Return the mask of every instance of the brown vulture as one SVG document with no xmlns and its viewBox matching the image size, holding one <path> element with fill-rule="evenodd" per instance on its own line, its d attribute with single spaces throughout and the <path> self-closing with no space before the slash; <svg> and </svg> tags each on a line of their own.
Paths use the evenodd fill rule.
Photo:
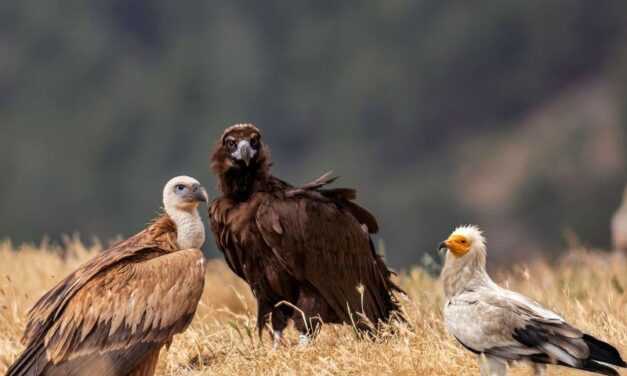
<svg viewBox="0 0 627 376">
<path fill-rule="evenodd" d="M 237 124 L 226 129 L 220 138 L 212 157 L 212 169 L 219 179 L 219 186 L 222 196 L 211 203 L 209 210 L 211 227 L 218 246 L 231 269 L 249 284 L 258 304 L 257 323 L 260 336 L 263 328 L 270 317 L 275 347 L 280 343 L 283 331 L 291 318 L 300 334 L 299 342 L 306 345 L 321 323 L 349 323 L 367 331 L 393 317 L 402 318 L 397 300 L 393 293 L 402 291 L 390 278 L 392 274 L 374 248 L 370 234 L 378 232 L 378 224 L 373 215 L 353 201 L 356 195 L 355 190 L 344 188 L 329 189 L 325 187 L 335 180 L 327 174 L 301 187 L 295 187 L 271 175 L 269 170 L 271 164 L 268 148 L 261 140 L 261 132 L 253 124 Z"/>
<path fill-rule="evenodd" d="M 205 229 L 197 208 L 200 202 L 207 202 L 206 190 L 194 179 L 183 175 L 169 181 L 163 190 L 164 213 L 153 221 L 146 229 L 107 250 L 85 263 L 44 295 L 29 312 L 28 321 L 23 338 L 26 348 L 7 372 L 7 376 L 85 376 L 89 375 L 108 376 L 153 376 L 161 348 L 170 344 L 174 335 L 184 331 L 194 316 L 204 285 L 204 258 L 200 248 L 205 240 Z"/>
</svg>

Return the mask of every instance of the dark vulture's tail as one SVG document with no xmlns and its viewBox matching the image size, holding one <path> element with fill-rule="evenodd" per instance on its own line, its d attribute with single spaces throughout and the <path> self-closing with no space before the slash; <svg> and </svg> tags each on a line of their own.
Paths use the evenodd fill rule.
<svg viewBox="0 0 627 376">
<path fill-rule="evenodd" d="M 391 321 L 404 322 L 408 322 L 403 314 L 396 294 L 406 294 L 392 279 L 393 273 L 386 265 L 382 256 L 376 253 L 372 240 L 370 240 L 370 244 L 375 262 L 374 263 L 374 269 L 368 282 L 364 284 L 363 299 L 365 303 L 362 314 L 367 316 L 369 323 L 358 323 L 357 327 L 368 332 L 379 329 L 381 323 L 387 323 Z"/>
<path fill-rule="evenodd" d="M 401 288 L 392 280 L 392 276 L 395 275 L 386 265 L 382 256 L 377 253 L 371 238 L 370 240 L 371 248 L 372 248 L 376 262 L 377 268 L 381 276 L 383 287 L 385 290 L 386 294 L 384 294 L 385 298 L 384 320 L 396 319 L 402 322 L 406 322 L 406 318 L 403 316 L 396 294 L 401 294 L 406 295 L 405 291 Z"/>
<path fill-rule="evenodd" d="M 374 262 L 367 266 L 365 270 L 360 270 L 360 277 L 367 279 L 363 283 L 364 290 L 362 294 L 363 303 L 359 312 L 368 318 L 369 323 L 356 321 L 357 328 L 368 331 L 378 327 L 380 323 L 384 323 L 394 319 L 401 322 L 407 322 L 401 311 L 399 303 L 395 294 L 397 293 L 406 294 L 392 279 L 393 273 L 386 265 L 382 256 L 377 253 L 372 240 L 369 235 L 369 242 Z M 379 227 L 376 218 L 366 209 L 355 203 L 356 191 L 350 188 L 321 189 L 337 179 L 328 172 L 313 182 L 306 185 L 303 189 L 315 189 L 324 196 L 333 200 L 350 213 L 362 226 L 362 230 L 369 234 L 378 233 Z M 347 318 L 353 321 L 354 317 L 349 313 Z M 349 321 L 344 317 L 344 321 Z"/>
</svg>

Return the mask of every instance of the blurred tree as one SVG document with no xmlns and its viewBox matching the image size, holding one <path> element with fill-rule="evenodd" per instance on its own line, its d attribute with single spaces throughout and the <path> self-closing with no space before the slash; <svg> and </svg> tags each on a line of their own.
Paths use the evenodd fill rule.
<svg viewBox="0 0 627 376">
<path fill-rule="evenodd" d="M 332 168 L 343 178 L 339 183 L 358 187 L 361 201 L 379 215 L 390 261 L 396 266 L 418 261 L 422 252 L 429 250 L 456 224 L 470 221 L 486 224 L 505 250 L 517 244 L 512 240 L 528 236 L 530 244 L 559 249 L 563 225 L 571 228 L 593 244 L 608 247 L 607 222 L 626 177 L 624 163 L 603 170 L 614 177 L 575 185 L 550 178 L 558 155 L 576 155 L 587 160 L 588 151 L 575 152 L 569 145 L 576 140 L 576 132 L 562 132 L 557 150 L 551 142 L 527 142 L 523 150 L 547 159 L 531 161 L 548 169 L 526 168 L 522 180 L 511 187 L 495 180 L 511 204 L 488 210 L 464 190 L 470 182 L 457 179 L 470 166 L 482 171 L 501 157 L 493 152 L 516 144 L 520 128 L 528 129 L 527 136 L 546 128 L 527 118 L 596 79 L 618 87 L 627 82 L 625 63 L 627 3 L 618 1 L 594 2 L 558 0 L 459 2 L 396 0 L 355 4 L 329 1 L 287 3 L 273 0 L 256 7 L 242 0 L 215 2 L 194 0 L 181 3 L 161 0 L 44 2 L 27 0 L 0 3 L 0 213 L 0 235 L 21 241 L 72 232 L 109 238 L 134 225 L 138 228 L 160 198 L 159 186 L 174 174 L 190 173 L 212 187 L 215 179 L 208 173 L 208 154 L 222 128 L 234 122 L 253 121 L 261 127 L 273 151 L 276 174 L 300 183 Z M 605 128 L 617 130 L 619 147 L 608 145 L 606 155 L 624 156 L 625 124 L 620 116 Z M 617 103 L 584 121 L 585 137 L 595 139 L 594 124 L 606 114 L 622 110 L 624 103 Z M 606 97 L 593 90 L 577 103 L 593 103 Z M 568 129 L 571 118 L 557 116 L 552 127 Z M 600 164 L 584 164 L 579 174 L 593 176 Z M 608 104 L 624 97 L 615 89 Z M 499 224 L 513 223 L 513 232 L 506 232 Z"/>
</svg>

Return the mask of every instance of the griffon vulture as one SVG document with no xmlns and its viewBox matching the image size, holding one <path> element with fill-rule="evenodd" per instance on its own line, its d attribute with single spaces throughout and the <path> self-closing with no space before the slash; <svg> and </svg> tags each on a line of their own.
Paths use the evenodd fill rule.
<svg viewBox="0 0 627 376">
<path fill-rule="evenodd" d="M 161 348 L 170 344 L 174 335 L 184 331 L 194 316 L 204 285 L 204 258 L 200 249 L 205 239 L 204 225 L 197 211 L 199 202 L 207 202 L 207 195 L 203 187 L 192 177 L 181 176 L 170 179 L 163 191 L 164 214 L 155 219 L 146 229 L 105 251 L 84 264 L 45 294 L 30 311 L 23 339 L 27 347 L 8 371 L 7 376 L 85 376 L 89 375 L 108 376 L 153 376 Z"/>
<path fill-rule="evenodd" d="M 369 235 L 378 231 L 377 221 L 372 214 L 354 202 L 356 190 L 343 188 L 331 189 L 324 187 L 335 180 L 327 174 L 301 187 L 295 187 L 271 175 L 269 150 L 261 139 L 261 132 L 253 124 L 237 124 L 226 129 L 218 141 L 211 159 L 213 172 L 217 175 L 222 196 L 211 203 L 209 211 L 211 227 L 218 246 L 231 269 L 249 284 L 258 304 L 257 323 L 259 335 L 270 316 L 275 347 L 280 343 L 283 331 L 291 318 L 300 334 L 299 344 L 307 344 L 321 322 L 332 323 L 354 323 L 359 329 L 368 329 L 393 316 L 400 318 L 399 306 L 393 292 L 401 290 L 390 280 L 391 274 L 381 256 L 376 253 Z"/>
<path fill-rule="evenodd" d="M 447 250 L 445 265 L 441 275 L 445 296 L 444 318 L 447 329 L 465 348 L 479 355 L 481 375 L 499 376 L 506 375 L 508 362 L 521 361 L 532 363 L 536 375 L 544 375 L 548 364 L 554 364 L 606 375 L 618 375 L 617 371 L 607 365 L 627 366 L 616 349 L 608 344 L 580 331 L 566 322 L 562 317 L 524 296 L 500 287 L 492 281 L 486 271 L 486 246 L 484 237 L 476 226 L 464 226 L 456 229 L 447 240 L 441 243 L 440 248 Z"/>
</svg>

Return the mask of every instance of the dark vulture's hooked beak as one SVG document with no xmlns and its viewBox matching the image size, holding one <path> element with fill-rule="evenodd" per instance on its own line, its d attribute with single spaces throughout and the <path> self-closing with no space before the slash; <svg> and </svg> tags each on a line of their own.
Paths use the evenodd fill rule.
<svg viewBox="0 0 627 376">
<path fill-rule="evenodd" d="M 250 162 L 254 156 L 255 151 L 250 145 L 249 141 L 243 140 L 238 143 L 236 151 L 231 155 L 236 159 L 244 162 L 246 166 L 249 166 Z"/>
<path fill-rule="evenodd" d="M 440 243 L 438 247 L 438 251 L 442 253 L 446 252 L 448 249 L 447 241 L 444 241 Z"/>
</svg>

